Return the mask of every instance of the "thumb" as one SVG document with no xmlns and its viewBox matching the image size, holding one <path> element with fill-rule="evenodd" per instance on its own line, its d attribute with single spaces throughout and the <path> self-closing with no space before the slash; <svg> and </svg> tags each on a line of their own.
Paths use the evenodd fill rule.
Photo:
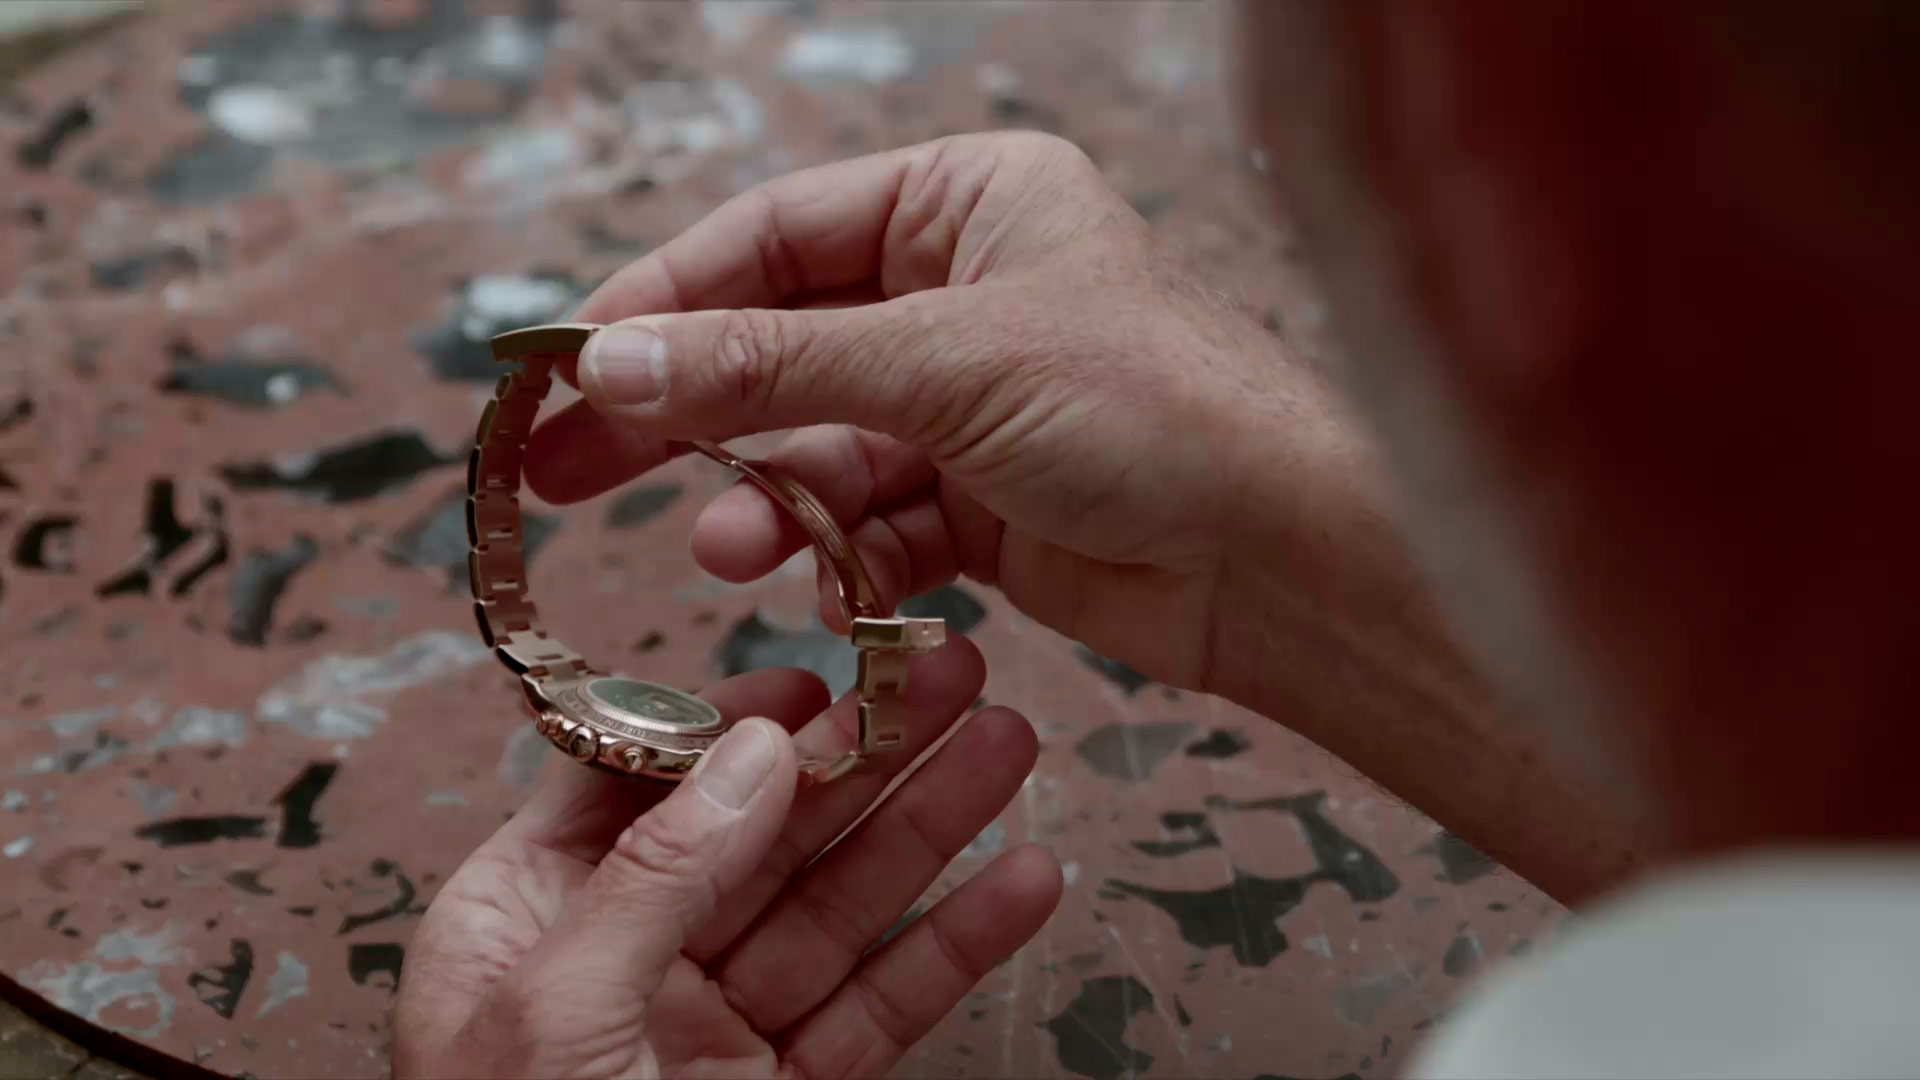
<svg viewBox="0 0 1920 1080">
<path fill-rule="evenodd" d="M 795 755 L 787 731 L 767 719 L 746 719 L 727 732 L 671 795 L 632 823 L 518 968 L 513 993 L 574 1001 L 585 1014 L 617 1015 L 645 1007 L 690 935 L 707 922 L 723 899 L 755 870 L 780 831 L 797 785 Z"/>
<path fill-rule="evenodd" d="M 978 378 L 944 359 L 952 349 L 936 347 L 939 324 L 953 324 L 951 296 L 923 293 L 854 308 L 795 310 L 744 309 L 643 316 L 608 325 L 591 336 L 580 355 L 579 389 L 597 411 L 672 440 L 715 439 L 828 423 L 844 423 L 926 445 L 939 434 L 927 429 L 955 398 L 956 380 Z"/>
</svg>

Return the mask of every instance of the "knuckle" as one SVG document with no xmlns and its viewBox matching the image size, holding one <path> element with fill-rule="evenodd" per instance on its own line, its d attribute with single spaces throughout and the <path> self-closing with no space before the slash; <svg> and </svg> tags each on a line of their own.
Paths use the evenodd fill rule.
<svg viewBox="0 0 1920 1080">
<path fill-rule="evenodd" d="M 724 398 L 747 405 L 761 405 L 772 399 L 783 372 L 793 361 L 788 351 L 795 342 L 784 321 L 773 312 L 756 310 L 737 310 L 725 313 L 719 328 L 715 349 L 717 389 Z"/>
<path fill-rule="evenodd" d="M 783 228 L 781 214 L 775 196 L 763 185 L 748 196 L 753 200 L 762 224 L 755 234 L 759 255 L 761 271 L 770 293 L 777 296 L 788 296 L 802 292 L 807 284 L 802 258 L 789 241 Z"/>
<path fill-rule="evenodd" d="M 704 885 L 708 876 L 706 854 L 711 845 L 704 838 L 688 835 L 685 831 L 675 828 L 661 815 L 650 813 L 641 816 L 620 835 L 607 857 L 644 880 L 664 884 L 681 882 Z"/>
<path fill-rule="evenodd" d="M 1079 145 L 1057 134 L 1034 130 L 1013 130 L 948 136 L 923 145 L 925 172 L 931 176 L 940 176 L 984 165 L 990 169 L 1009 167 L 1018 173 L 1030 176 L 1098 176 L 1098 167 Z"/>
<path fill-rule="evenodd" d="M 915 157 L 924 162 L 949 162 L 984 158 L 991 159 L 1005 148 L 1007 140 L 1020 133 L 1012 132 L 974 132 L 942 136 L 919 145 Z"/>
<path fill-rule="evenodd" d="M 796 891 L 792 896 L 797 908 L 823 938 L 847 953 L 857 956 L 864 952 L 877 932 L 872 929 L 873 920 L 864 914 L 869 907 L 860 896 L 826 888 L 825 878 L 816 878 Z"/>
<path fill-rule="evenodd" d="M 954 857 L 965 847 L 971 836 L 959 836 L 948 826 L 951 820 L 940 815 L 937 808 L 919 800 L 904 801 L 900 808 L 899 823 L 909 837 L 933 859 L 943 865 Z"/>
<path fill-rule="evenodd" d="M 946 136 L 926 144 L 929 149 L 946 152 L 958 157 L 967 157 L 981 153 L 1002 157 L 1029 160 L 1088 161 L 1087 155 L 1072 141 L 1056 134 L 1034 129 L 1015 129 L 999 131 L 966 133 Z"/>
<path fill-rule="evenodd" d="M 956 938 L 947 927 L 945 920 L 930 914 L 927 920 L 929 933 L 942 962 L 947 966 L 958 982 L 971 986 L 977 983 L 993 969 L 994 961 L 988 957 L 976 956 Z"/>
<path fill-rule="evenodd" d="M 871 972 L 858 969 L 850 981 L 861 1005 L 876 1032 L 896 1050 L 904 1050 L 918 1040 L 920 1025 L 885 990 L 874 983 Z"/>
<path fill-rule="evenodd" d="M 1006 150 L 1023 157 L 1046 163 L 1079 166 L 1092 164 L 1091 160 L 1077 144 L 1059 135 L 1041 131 L 1017 131 L 1005 133 Z"/>
</svg>

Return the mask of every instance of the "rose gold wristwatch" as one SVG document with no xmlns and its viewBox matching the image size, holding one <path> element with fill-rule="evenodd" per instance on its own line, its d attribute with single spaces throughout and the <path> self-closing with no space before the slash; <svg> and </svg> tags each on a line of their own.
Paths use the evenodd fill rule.
<svg viewBox="0 0 1920 1080">
<path fill-rule="evenodd" d="M 521 367 L 501 377 L 480 419 L 469 464 L 467 512 L 470 581 L 480 633 L 502 662 L 517 674 L 540 733 L 580 762 L 622 774 L 671 782 L 682 779 L 727 726 L 718 711 L 702 699 L 674 688 L 598 671 L 586 659 L 546 633 L 527 589 L 519 492 L 525 445 L 557 360 L 578 353 L 598 326 L 558 323 L 506 332 L 491 339 L 495 361 Z M 746 461 L 713 444 L 693 443 L 697 450 L 754 482 L 803 526 L 836 589 L 858 656 L 858 745 L 842 754 L 801 759 L 802 776 L 819 781 L 837 779 L 898 748 L 903 738 L 902 701 L 909 656 L 936 650 L 946 640 L 943 620 L 893 617 L 882 611 L 862 562 L 833 517 L 804 486 L 765 463 Z"/>
</svg>

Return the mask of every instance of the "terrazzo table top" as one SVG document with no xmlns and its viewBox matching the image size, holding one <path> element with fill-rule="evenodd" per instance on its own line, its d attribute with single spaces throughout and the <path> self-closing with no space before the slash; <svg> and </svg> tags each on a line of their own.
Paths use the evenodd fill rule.
<svg viewBox="0 0 1920 1080">
<path fill-rule="evenodd" d="M 0 973 L 6 995 L 149 1048 L 168 1071 L 264 1076 L 384 1076 L 393 990 L 418 916 L 463 857 L 518 804 L 548 753 L 472 630 L 463 587 L 462 449 L 490 383 L 484 339 L 498 329 L 558 318 L 592 285 L 743 187 L 794 168 L 964 130 L 1039 126 L 1074 138 L 1202 271 L 1315 356 L 1320 308 L 1294 277 L 1285 231 L 1264 221 L 1252 164 L 1222 120 L 1218 11 L 1190 4 L 354 4 L 177 5 L 127 20 L 27 72 L 0 102 L 0 556 Z M 1041 937 L 987 979 L 897 1071 L 912 1076 L 1386 1076 L 1485 963 L 1524 949 L 1559 918 L 1546 899 L 1276 723 L 1153 684 L 1027 621 L 990 591 L 964 584 L 916 601 L 974 635 L 990 662 L 986 697 L 1034 719 L 1044 748 L 1021 798 L 967 849 L 930 901 L 1010 842 L 1048 843 L 1067 867 L 1066 899 Z M 532 579 L 564 639 L 605 662 L 690 688 L 746 667 L 800 663 L 846 686 L 851 656 L 809 620 L 809 567 L 742 589 L 705 578 L 686 554 L 691 517 L 729 478 L 692 458 L 591 504 L 538 509 Z"/>
</svg>

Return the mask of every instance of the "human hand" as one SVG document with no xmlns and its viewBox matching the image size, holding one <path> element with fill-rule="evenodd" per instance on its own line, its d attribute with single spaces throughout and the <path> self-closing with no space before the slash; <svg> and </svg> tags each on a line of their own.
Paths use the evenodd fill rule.
<svg viewBox="0 0 1920 1080">
<path fill-rule="evenodd" d="M 789 175 L 746 193 L 608 281 L 575 313 L 580 322 L 615 323 L 588 342 L 576 381 L 586 397 L 535 430 L 526 463 L 530 486 L 552 502 L 591 497 L 662 463 L 692 441 L 799 427 L 771 459 L 807 484 L 847 528 L 888 604 L 964 575 L 999 587 L 1018 608 L 1167 684 L 1218 690 L 1220 650 L 1270 599 L 1249 584 L 1277 561 L 1308 582 L 1325 563 L 1351 483 L 1343 471 L 1352 449 L 1321 385 L 1250 318 L 1202 288 L 1156 245 L 1145 223 L 1074 146 L 1055 137 L 1022 133 L 959 137 Z M 694 555 L 709 572 L 733 582 L 761 577 L 806 544 L 806 536 L 757 490 L 741 486 L 712 502 L 693 531 Z"/>
<path fill-rule="evenodd" d="M 786 729 L 813 743 L 831 734 L 850 745 L 854 721 L 851 698 L 832 707 L 819 679 L 792 669 L 771 669 L 727 679 L 702 694 L 727 717 L 741 719 L 679 787 L 668 790 L 557 761 L 534 796 L 449 879 L 421 921 L 400 987 L 393 1070 L 396 1077 L 596 1077 L 866 1076 L 882 1074 L 984 976 L 1035 934 L 1056 905 L 1062 885 L 1058 866 L 1042 848 L 1007 851 L 883 946 L 874 947 L 959 850 L 993 819 L 1019 790 L 1037 755 L 1037 739 L 1024 718 L 1002 707 L 981 710 L 846 837 L 835 843 L 892 780 L 887 774 L 858 775 L 796 792 L 795 754 Z M 985 675 L 978 650 L 961 638 L 914 664 L 905 698 L 910 727 L 898 761 L 910 761 L 946 731 L 975 699 Z"/>
</svg>

